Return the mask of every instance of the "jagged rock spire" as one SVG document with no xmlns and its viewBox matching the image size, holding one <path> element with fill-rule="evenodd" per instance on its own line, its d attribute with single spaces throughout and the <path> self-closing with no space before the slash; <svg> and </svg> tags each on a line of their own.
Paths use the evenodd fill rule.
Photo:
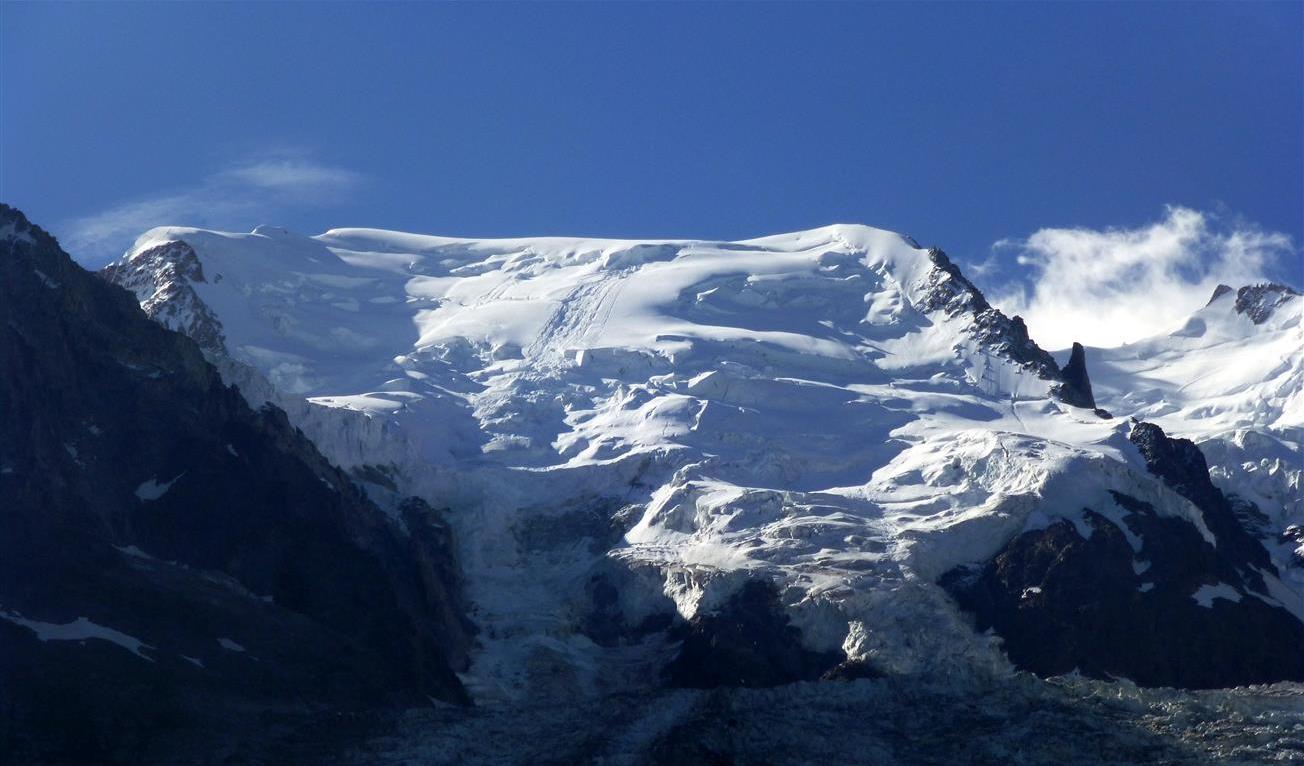
<svg viewBox="0 0 1304 766">
<path fill-rule="evenodd" d="M 1074 341 L 1069 361 L 1062 369 L 1061 374 L 1064 382 L 1061 392 L 1061 399 L 1070 405 L 1087 408 L 1095 409 L 1096 405 L 1086 365 L 1085 348 L 1079 343 Z"/>
</svg>

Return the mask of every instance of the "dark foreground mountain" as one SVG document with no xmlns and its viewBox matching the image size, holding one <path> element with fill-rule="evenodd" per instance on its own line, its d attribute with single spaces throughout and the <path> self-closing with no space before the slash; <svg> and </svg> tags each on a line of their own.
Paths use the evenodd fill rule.
<svg viewBox="0 0 1304 766">
<path fill-rule="evenodd" d="M 236 390 L 225 385 L 192 340 L 149 321 L 128 292 L 76 267 L 53 238 L 11 207 L 0 207 L 0 544 L 0 756 L 7 763 L 224 762 L 278 727 L 303 715 L 443 701 L 460 704 L 469 700 L 452 669 L 464 665 L 469 641 L 446 527 L 437 513 L 418 500 L 405 503 L 392 519 L 371 502 L 273 407 L 254 412 Z"/>
</svg>

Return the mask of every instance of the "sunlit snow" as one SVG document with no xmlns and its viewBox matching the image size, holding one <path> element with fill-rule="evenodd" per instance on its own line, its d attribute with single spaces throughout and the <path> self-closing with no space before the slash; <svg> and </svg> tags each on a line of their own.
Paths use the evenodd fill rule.
<svg viewBox="0 0 1304 766">
<path fill-rule="evenodd" d="M 1127 438 L 1131 414 L 1157 421 L 1171 432 L 1234 446 L 1270 429 L 1286 463 L 1260 474 L 1259 497 L 1288 498 L 1297 488 L 1301 379 L 1299 310 L 1292 304 L 1263 331 L 1217 301 L 1181 335 L 1088 354 L 1088 367 L 1109 420 L 1049 397 L 1049 383 L 978 342 L 969 314 L 922 309 L 928 285 L 949 280 L 913 242 L 889 231 L 842 225 L 739 242 L 597 240 L 568 238 L 473 240 L 362 229 L 337 229 L 310 239 L 281 231 L 245 235 L 166 227 L 143 235 L 124 264 L 167 241 L 193 246 L 208 279 L 190 285 L 220 323 L 226 346 L 218 364 L 252 401 L 274 400 L 342 467 L 384 466 L 402 491 L 451 508 L 481 645 L 465 681 L 479 700 L 515 698 L 528 692 L 531 664 L 557 668 L 578 689 L 614 688 L 646 675 L 649 647 L 598 647 L 574 627 L 587 602 L 585 584 L 596 573 L 619 580 L 620 610 L 628 624 L 671 609 L 687 617 L 726 598 L 750 575 L 776 579 L 791 617 L 812 649 L 843 649 L 899 673 L 1007 667 L 994 639 L 975 633 L 934 581 L 952 566 L 987 559 L 1017 533 L 1068 518 L 1086 536 L 1083 508 L 1120 520 L 1111 490 L 1130 495 L 1212 537 L 1194 506 L 1150 476 Z M 625 522 L 610 546 L 583 545 L 592 516 Z M 131 287 L 144 302 L 164 287 L 145 273 Z M 1274 592 L 1297 593 L 1304 584 L 1269 579 Z M 1278 502 L 1269 511 L 1283 518 L 1301 509 Z M 1143 542 L 1122 525 L 1135 550 Z"/>
</svg>

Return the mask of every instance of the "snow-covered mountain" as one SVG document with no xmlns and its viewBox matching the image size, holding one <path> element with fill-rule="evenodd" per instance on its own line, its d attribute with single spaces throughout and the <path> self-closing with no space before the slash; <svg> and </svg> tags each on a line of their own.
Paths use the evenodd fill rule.
<svg viewBox="0 0 1304 766">
<path fill-rule="evenodd" d="M 1209 460 L 1216 484 L 1265 513 L 1264 528 L 1280 538 L 1289 526 L 1304 524 L 1304 389 L 1304 297 L 1287 286 L 1272 284 L 1234 288 L 1219 286 L 1208 303 L 1173 332 L 1116 348 L 1093 350 L 1092 378 L 1098 398 L 1108 407 L 1157 423 L 1170 432 L 1196 440 Z M 1286 568 L 1304 589 L 1304 530 L 1291 534 L 1299 551 L 1295 569 Z"/>
<path fill-rule="evenodd" d="M 451 508 L 480 645 L 463 680 L 479 701 L 635 688 L 658 676 L 728 666 L 743 683 L 762 683 L 738 656 L 692 657 L 695 635 L 718 647 L 732 624 L 767 625 L 774 646 L 766 663 L 792 669 L 785 681 L 822 674 L 989 675 L 1011 667 L 1144 676 L 1172 636 L 1164 633 L 1129 657 L 1105 657 L 1090 643 L 1056 658 L 1023 653 L 1031 634 L 1054 610 L 1084 590 L 1020 552 L 1020 546 L 1122 558 L 1115 606 L 1122 614 L 1169 615 L 1176 629 L 1214 631 L 1203 651 L 1249 655 L 1220 674 L 1156 668 L 1150 682 L 1213 686 L 1299 676 L 1302 659 L 1283 656 L 1302 634 L 1304 582 L 1290 540 L 1300 516 L 1301 298 L 1282 287 L 1221 294 L 1177 333 L 1118 349 L 1089 350 L 1063 369 L 1031 340 L 1023 323 L 992 308 L 944 254 L 887 231 L 839 225 L 741 242 L 536 239 L 471 240 L 354 228 L 307 237 L 264 226 L 244 235 L 173 227 L 151 230 L 104 276 L 131 290 L 151 317 L 194 337 L 249 399 L 279 403 L 329 458 L 352 472 L 382 506 L 410 493 Z M 1138 428 L 1132 415 L 1201 441 L 1213 464 L 1156 428 Z M 975 631 L 971 610 L 997 632 Z"/>
</svg>

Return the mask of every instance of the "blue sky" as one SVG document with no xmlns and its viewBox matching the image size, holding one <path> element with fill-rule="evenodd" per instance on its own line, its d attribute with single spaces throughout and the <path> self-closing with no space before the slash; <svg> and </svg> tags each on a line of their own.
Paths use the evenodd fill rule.
<svg viewBox="0 0 1304 766">
<path fill-rule="evenodd" d="M 1299 283 L 1298 245 L 1304 238 L 1304 14 L 1301 4 L 723 4 L 443 5 L 421 4 L 4 4 L 0 16 L 0 196 L 55 232 L 88 265 L 114 258 L 147 226 L 178 223 L 245 230 L 265 221 L 312 234 L 334 226 L 369 226 L 472 236 L 564 234 L 733 239 L 840 222 L 861 222 L 912 234 L 976 267 L 982 281 L 1031 283 L 1042 272 L 1027 239 L 1042 229 L 1134 230 L 1173 224 L 1169 205 L 1200 212 L 1210 247 L 1244 229 L 1291 239 L 1271 246 L 1259 270 Z M 1180 266 L 1203 270 L 1202 259 L 1232 256 L 1202 253 Z"/>
</svg>

